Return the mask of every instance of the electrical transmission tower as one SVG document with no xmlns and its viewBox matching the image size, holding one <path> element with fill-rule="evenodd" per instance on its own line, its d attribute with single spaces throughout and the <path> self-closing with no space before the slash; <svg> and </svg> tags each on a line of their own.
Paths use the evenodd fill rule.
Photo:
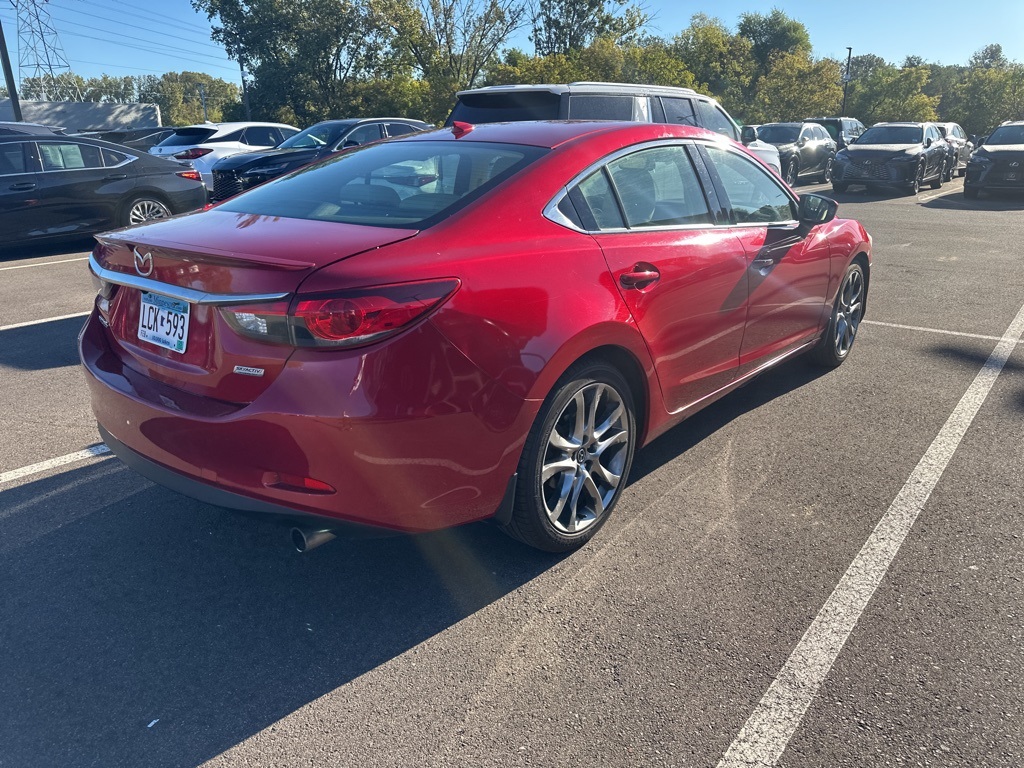
<svg viewBox="0 0 1024 768">
<path fill-rule="evenodd" d="M 48 101 L 83 101 L 83 95 L 74 77 L 49 13 L 46 7 L 48 0 L 9 0 L 17 12 L 19 51 L 19 74 L 23 82 L 30 77 L 40 90 L 38 99 Z"/>
</svg>

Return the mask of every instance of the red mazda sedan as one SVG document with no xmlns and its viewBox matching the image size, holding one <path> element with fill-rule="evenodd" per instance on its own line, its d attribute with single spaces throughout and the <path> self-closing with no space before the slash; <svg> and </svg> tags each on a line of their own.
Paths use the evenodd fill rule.
<svg viewBox="0 0 1024 768">
<path fill-rule="evenodd" d="M 859 222 L 835 219 L 837 205 L 824 197 L 795 195 L 743 147 L 700 129 L 655 124 L 540 122 L 473 126 L 467 124 L 366 147 L 279 178 L 209 210 L 101 236 L 89 263 L 100 290 L 79 344 L 102 436 L 114 453 L 152 481 L 220 506 L 302 518 L 297 543 L 311 547 L 331 532 L 351 525 L 416 533 L 493 517 L 509 534 L 546 551 L 567 551 L 586 543 L 609 517 L 625 485 L 636 449 L 772 365 L 803 352 L 830 368 L 846 360 L 864 314 L 871 262 L 871 239 Z"/>
</svg>

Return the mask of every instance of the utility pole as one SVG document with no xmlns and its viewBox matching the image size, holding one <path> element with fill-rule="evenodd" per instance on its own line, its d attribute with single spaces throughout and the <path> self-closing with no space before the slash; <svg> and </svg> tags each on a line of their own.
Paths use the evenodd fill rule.
<svg viewBox="0 0 1024 768">
<path fill-rule="evenodd" d="M 242 90 L 243 103 L 245 111 L 246 121 L 252 121 L 249 99 L 246 82 L 246 71 L 245 73 L 243 62 L 239 58 L 240 75 Z"/>
<path fill-rule="evenodd" d="M 204 120 L 206 122 L 208 122 L 208 116 L 206 98 L 205 91 L 205 87 L 203 83 L 199 83 L 198 88 L 203 110 Z"/>
<path fill-rule="evenodd" d="M 14 118 L 18 122 L 22 122 L 23 120 L 15 82 L 3 29 L 2 21 L 0 21 L 0 59 L 2 59 L 2 65 L 8 93 L 11 101 Z"/>
<path fill-rule="evenodd" d="M 848 53 L 848 57 L 844 79 L 843 98 L 843 103 L 841 112 L 842 116 L 846 116 L 846 111 L 848 88 L 851 78 L 850 69 L 851 71 L 852 51 L 852 47 L 847 47 Z"/>
</svg>

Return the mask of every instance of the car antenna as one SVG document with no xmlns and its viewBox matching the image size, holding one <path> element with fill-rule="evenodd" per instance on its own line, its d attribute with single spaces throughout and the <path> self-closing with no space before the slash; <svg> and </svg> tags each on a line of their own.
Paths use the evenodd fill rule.
<svg viewBox="0 0 1024 768">
<path fill-rule="evenodd" d="M 473 124 L 460 121 L 453 121 L 452 126 L 452 132 L 455 138 L 459 138 L 471 132 L 475 127 Z"/>
</svg>

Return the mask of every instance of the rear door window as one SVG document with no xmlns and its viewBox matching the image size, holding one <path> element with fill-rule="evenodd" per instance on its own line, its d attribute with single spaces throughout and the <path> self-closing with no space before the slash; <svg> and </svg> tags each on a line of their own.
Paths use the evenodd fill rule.
<svg viewBox="0 0 1024 768">
<path fill-rule="evenodd" d="M 378 140 L 382 137 L 381 124 L 377 123 L 372 123 L 357 127 L 345 136 L 343 146 L 360 146 Z"/>
<path fill-rule="evenodd" d="M 401 123 L 387 123 L 386 126 L 388 135 L 394 137 L 417 132 L 418 129 L 410 125 Z"/>
<path fill-rule="evenodd" d="M 103 167 L 100 148 L 92 145 L 58 142 L 39 142 L 39 148 L 42 166 L 44 172 L 72 170 L 78 170 Z"/>
<path fill-rule="evenodd" d="M 617 120 L 630 121 L 635 120 L 634 97 L 629 95 L 608 96 L 600 95 L 574 95 L 570 96 L 569 105 L 569 119 L 584 120 Z"/>
<path fill-rule="evenodd" d="M 693 126 L 699 125 L 695 114 L 692 100 L 685 98 L 670 98 L 662 97 L 661 102 L 664 110 L 666 123 Z"/>
<path fill-rule="evenodd" d="M 267 147 L 272 147 L 277 145 L 280 141 L 277 130 L 270 126 L 252 126 L 245 129 L 244 136 L 244 142 L 250 146 Z"/>
</svg>

